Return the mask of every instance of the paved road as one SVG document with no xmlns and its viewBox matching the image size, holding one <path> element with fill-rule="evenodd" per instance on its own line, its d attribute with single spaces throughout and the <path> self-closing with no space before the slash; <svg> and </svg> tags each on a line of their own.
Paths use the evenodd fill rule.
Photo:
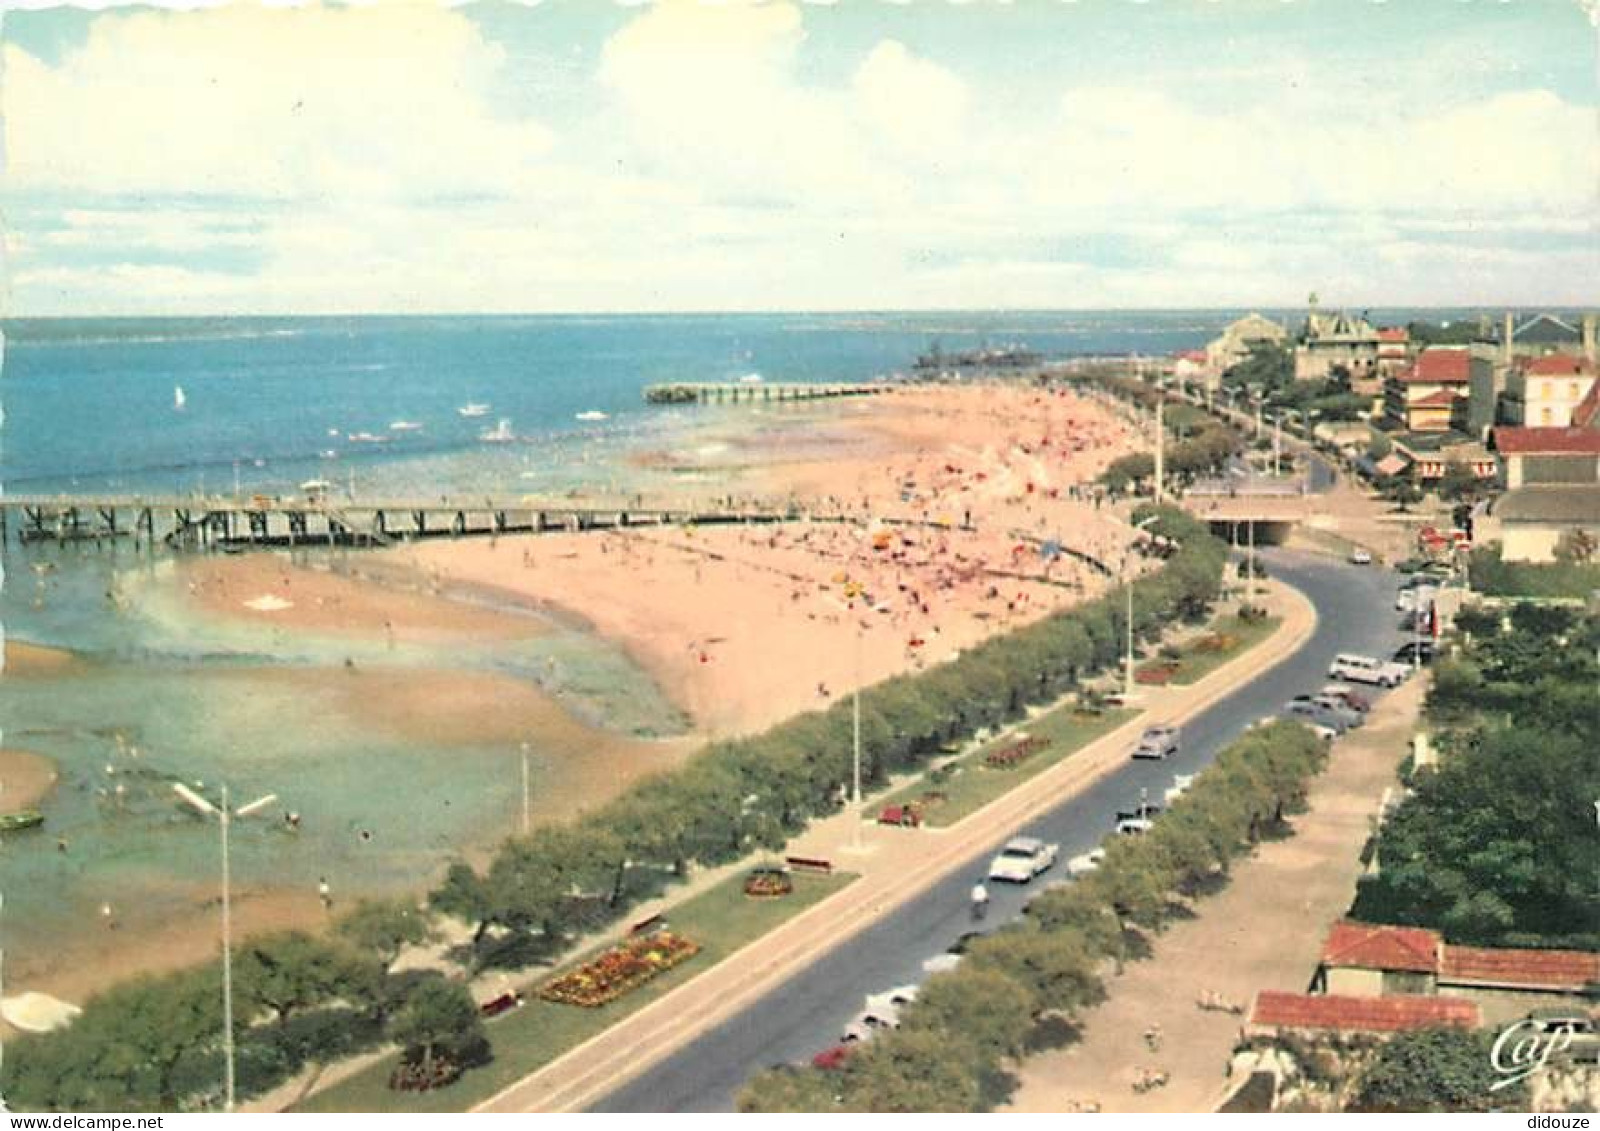
<svg viewBox="0 0 1600 1131">
<path fill-rule="evenodd" d="M 777 1063 L 799 1063 L 833 1042 L 869 993 L 921 979 L 920 964 L 972 928 L 967 893 L 998 845 L 988 845 L 970 863 L 829 954 L 767 996 L 601 1100 L 592 1110 L 626 1112 L 731 1111 L 737 1091 L 754 1072 Z M 1263 552 L 1272 574 L 1300 588 L 1318 609 L 1319 622 L 1312 639 L 1282 665 L 1217 703 L 1185 725 L 1182 752 L 1168 763 L 1133 762 L 1020 831 L 1061 843 L 1062 860 L 1091 849 L 1111 830 L 1113 811 L 1135 807 L 1144 787 L 1157 802 L 1174 774 L 1198 770 L 1252 721 L 1275 712 L 1289 697 L 1325 683 L 1327 666 L 1335 653 L 1348 651 L 1387 656 L 1402 642 L 1393 608 L 1396 577 L 1386 571 L 1345 566 L 1323 558 L 1286 551 Z M 987 929 L 1020 912 L 1030 889 L 993 884 Z"/>
</svg>

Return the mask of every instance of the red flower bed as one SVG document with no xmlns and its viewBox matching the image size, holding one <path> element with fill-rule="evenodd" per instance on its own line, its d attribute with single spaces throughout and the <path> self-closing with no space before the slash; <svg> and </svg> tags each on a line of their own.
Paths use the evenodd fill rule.
<svg viewBox="0 0 1600 1131">
<path fill-rule="evenodd" d="M 587 1007 L 597 1007 L 613 1000 L 692 957 L 700 948 L 697 944 L 668 930 L 631 939 L 605 952 L 585 965 L 547 982 L 538 993 L 543 1000 Z"/>
<path fill-rule="evenodd" d="M 1030 737 L 1007 747 L 992 752 L 985 757 L 985 763 L 992 768 L 1011 768 L 1049 745 L 1048 740 L 1036 737 Z"/>
<path fill-rule="evenodd" d="M 1165 685 L 1173 679 L 1180 669 L 1180 664 L 1173 662 L 1147 665 L 1137 670 L 1135 674 L 1135 682 L 1144 685 Z"/>
</svg>

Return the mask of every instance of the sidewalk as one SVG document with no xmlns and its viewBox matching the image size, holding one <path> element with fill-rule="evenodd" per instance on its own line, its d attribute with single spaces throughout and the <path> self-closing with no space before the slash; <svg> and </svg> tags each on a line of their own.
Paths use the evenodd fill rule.
<svg viewBox="0 0 1600 1131">
<path fill-rule="evenodd" d="M 1208 1112 L 1225 1098 L 1227 1066 L 1244 1017 L 1200 1010 L 1196 1003 L 1202 991 L 1215 991 L 1232 1002 L 1249 1003 L 1259 988 L 1304 992 L 1315 970 L 1328 926 L 1348 910 L 1361 869 L 1359 857 L 1386 787 L 1393 783 L 1421 704 L 1425 680 L 1417 677 L 1382 699 L 1364 727 L 1335 742 L 1329 768 L 1311 784 L 1308 811 L 1293 819 L 1294 836 L 1266 843 L 1233 869 L 1230 883 L 1219 893 L 1192 904 L 1197 917 L 1176 922 L 1154 939 L 1151 958 L 1130 964 L 1108 986 L 1109 1000 L 1088 1014 L 1080 1039 L 1067 1048 L 1032 1057 L 1021 1065 L 1019 1086 L 1008 1111 L 1059 1112 L 1078 1104 L 1097 1104 L 1103 1112 Z M 1158 1068 L 1170 1074 L 1169 1085 L 1140 1095 L 1131 1090 L 1140 1067 Z M 1162 1049 L 1153 1054 L 1142 1037 L 1152 1023 L 1161 1026 Z"/>
<path fill-rule="evenodd" d="M 838 867 L 861 874 L 862 878 L 655 1002 L 485 1102 L 476 1111 L 578 1111 L 752 1003 L 792 975 L 961 866 L 974 852 L 1084 789 L 1125 763 L 1128 747 L 1152 713 L 1180 724 L 1298 649 L 1315 630 L 1316 611 L 1300 593 L 1274 583 L 1269 586 L 1271 610 L 1284 618 L 1275 634 L 1189 687 L 1145 689 L 1138 716 L 953 826 L 943 830 L 887 828 L 862 824 L 849 813 L 819 823 L 789 843 L 787 854 L 832 859 Z"/>
</svg>

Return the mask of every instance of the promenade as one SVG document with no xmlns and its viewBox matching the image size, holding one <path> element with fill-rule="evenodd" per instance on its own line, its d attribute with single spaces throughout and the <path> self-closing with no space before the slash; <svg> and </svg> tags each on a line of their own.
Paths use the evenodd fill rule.
<svg viewBox="0 0 1600 1131">
<path fill-rule="evenodd" d="M 1294 652 L 1312 635 L 1317 613 L 1296 590 L 1274 585 L 1268 603 L 1284 619 L 1273 636 L 1190 686 L 1146 689 L 1136 717 L 957 824 L 944 829 L 901 829 L 862 824 L 849 814 L 816 824 L 786 847 L 789 855 L 829 859 L 862 878 L 684 985 L 485 1102 L 477 1111 L 580 1111 L 748 1006 L 820 957 L 964 865 L 983 848 L 1077 794 L 1125 764 L 1131 742 L 1152 717 L 1181 724 Z"/>
</svg>

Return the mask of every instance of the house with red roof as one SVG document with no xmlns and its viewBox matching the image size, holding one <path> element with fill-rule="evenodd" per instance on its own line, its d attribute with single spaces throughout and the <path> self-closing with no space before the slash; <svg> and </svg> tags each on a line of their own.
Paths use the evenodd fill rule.
<svg viewBox="0 0 1600 1131">
<path fill-rule="evenodd" d="M 1572 425 L 1578 408 L 1585 403 L 1597 385 L 1597 366 L 1588 358 L 1563 354 L 1554 354 L 1520 361 L 1508 371 L 1501 401 L 1501 414 L 1507 423 L 1532 427 L 1566 427 Z"/>
<path fill-rule="evenodd" d="M 1475 375 L 1481 385 L 1486 382 L 1492 398 L 1492 367 L 1488 361 L 1474 356 L 1469 346 L 1434 346 L 1424 350 L 1408 365 L 1394 374 L 1385 385 L 1386 412 L 1396 427 L 1411 433 L 1433 433 L 1469 430 Z"/>
<path fill-rule="evenodd" d="M 1245 1026 L 1247 1035 L 1274 1035 L 1287 1031 L 1387 1034 L 1442 1027 L 1478 1028 L 1482 1020 L 1478 1004 L 1464 999 L 1412 994 L 1361 996 L 1337 994 L 1309 994 L 1264 990 L 1257 994 Z"/>
<path fill-rule="evenodd" d="M 1441 934 L 1431 929 L 1341 921 L 1330 927 L 1313 987 L 1319 996 L 1363 1000 L 1383 1000 L 1418 996 L 1469 1000 L 1491 1024 L 1524 1017 L 1530 1010 L 1556 1004 L 1577 1003 L 1600 986 L 1600 952 L 1459 946 L 1445 942 Z"/>
<path fill-rule="evenodd" d="M 1408 367 L 1411 361 L 1411 346 L 1408 329 L 1402 327 L 1382 327 L 1377 332 L 1377 356 L 1376 367 L 1378 375 L 1386 380 Z"/>
<path fill-rule="evenodd" d="M 1513 490 L 1535 484 L 1600 484 L 1600 427 L 1571 425 L 1559 427 L 1532 427 L 1507 425 L 1494 429 L 1493 440 L 1499 461 L 1499 480 L 1507 490 Z"/>
</svg>

